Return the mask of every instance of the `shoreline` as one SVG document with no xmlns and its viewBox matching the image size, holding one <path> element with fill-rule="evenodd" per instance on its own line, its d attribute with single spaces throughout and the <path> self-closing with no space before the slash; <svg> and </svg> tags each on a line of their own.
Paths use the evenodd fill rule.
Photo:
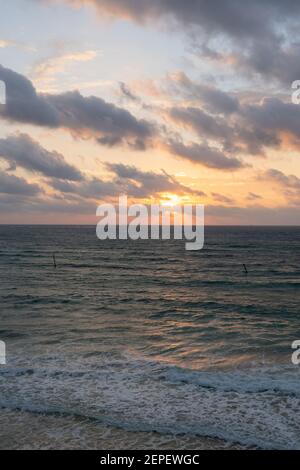
<svg viewBox="0 0 300 470">
<path fill-rule="evenodd" d="M 251 448 L 237 444 L 232 444 L 217 438 L 182 435 L 173 436 L 167 434 L 163 435 L 156 432 L 130 431 L 111 427 L 82 418 L 73 418 L 60 415 L 52 415 L 39 414 L 26 411 L 18 411 L 1 408 L 0 413 L 0 450 L 99 450 L 148 450 L 152 449 L 163 450 L 243 450 Z"/>
</svg>

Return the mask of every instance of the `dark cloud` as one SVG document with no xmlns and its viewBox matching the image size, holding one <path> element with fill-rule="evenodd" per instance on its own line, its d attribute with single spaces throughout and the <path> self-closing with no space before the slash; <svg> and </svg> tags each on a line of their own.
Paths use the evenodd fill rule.
<svg viewBox="0 0 300 470">
<path fill-rule="evenodd" d="M 60 94 L 38 94 L 30 81 L 21 75 L 0 66 L 0 80 L 4 81 L 7 95 L 6 104 L 1 116 L 8 120 L 53 128 L 66 128 L 76 136 L 95 137 L 100 144 L 109 146 L 127 144 L 134 148 L 141 149 L 145 148 L 148 142 L 155 132 L 153 126 L 145 120 L 139 120 L 126 110 L 95 96 L 84 97 L 77 91 L 68 92 Z"/>
<path fill-rule="evenodd" d="M 194 32 L 196 50 L 204 57 L 208 56 L 219 61 L 222 55 L 217 48 L 210 45 L 209 40 L 217 38 L 222 40 L 218 42 L 220 48 L 226 37 L 227 50 L 231 46 L 231 53 L 235 53 L 237 66 L 245 68 L 247 73 L 252 72 L 288 83 L 298 78 L 300 73 L 299 54 L 299 44 L 295 44 L 294 38 L 300 12 L 300 4 L 298 0 L 253 0 L 246 5 L 239 0 L 167 0 L 63 0 L 71 4 L 94 5 L 100 13 L 128 19 L 139 23 L 156 24 L 159 20 L 169 24 L 176 22 L 190 35 Z"/>
<path fill-rule="evenodd" d="M 270 24 L 275 14 L 281 13 L 282 15 L 291 16 L 296 12 L 300 11 L 296 1 L 288 1 L 286 6 L 281 5 L 279 0 L 253 0 L 247 7 L 238 0 L 187 0 L 184 2 L 178 0 L 82 0 L 65 0 L 71 4 L 92 4 L 96 6 L 101 13 L 107 13 L 113 16 L 119 16 L 132 19 L 139 22 L 153 21 L 162 18 L 168 19 L 173 18 L 183 24 L 200 26 L 207 32 L 221 32 L 236 38 L 248 38 L 254 35 L 264 38 L 271 33 L 271 29 Z"/>
<path fill-rule="evenodd" d="M 258 125 L 258 123 L 252 120 L 242 120 L 242 117 L 239 115 L 237 120 L 232 123 L 232 133 L 230 139 L 224 142 L 224 147 L 231 151 L 257 156 L 265 156 L 265 152 L 267 148 L 271 148 L 275 149 L 280 148 L 281 142 L 280 135 L 276 131 Z"/>
<path fill-rule="evenodd" d="M 14 175 L 9 174 L 4 171 L 0 170 L 0 193 L 12 195 L 34 196 L 41 192 L 41 190 L 39 186 L 35 184 L 30 184 L 23 178 L 18 177 Z"/>
<path fill-rule="evenodd" d="M 74 91 L 58 95 L 49 95 L 48 100 L 54 107 L 60 111 L 61 117 L 61 127 L 66 127 L 71 130 L 82 132 L 89 131 L 96 135 L 99 134 L 102 136 L 98 140 L 105 144 L 105 139 L 110 139 L 109 145 L 114 145 L 114 139 L 116 144 L 123 143 L 127 143 L 134 145 L 138 141 L 145 143 L 152 135 L 153 131 L 152 126 L 144 120 L 138 120 L 129 112 L 125 110 L 94 96 L 88 97 L 84 97 L 78 92 Z"/>
<path fill-rule="evenodd" d="M 88 199 L 100 199 L 110 197 L 117 197 L 120 193 L 120 187 L 113 181 L 105 181 L 95 177 L 95 178 L 86 179 L 78 184 L 67 182 L 55 179 L 49 180 L 48 183 L 55 189 L 63 193 L 70 193 L 75 194 L 83 198 Z"/>
<path fill-rule="evenodd" d="M 71 180 L 81 180 L 83 177 L 80 171 L 72 165 L 67 163 L 62 155 L 54 151 L 50 152 L 45 149 L 38 143 L 25 134 L 20 134 L 8 137 L 4 139 L 0 139 L 0 157 L 8 162 L 11 169 L 18 167 L 24 168 L 32 172 L 39 173 L 45 176 Z"/>
<path fill-rule="evenodd" d="M 277 132 L 285 132 L 293 135 L 296 139 L 300 139 L 300 106 L 292 103 L 286 103 L 276 98 L 267 98 L 259 105 L 249 105 L 244 107 L 240 115 L 242 119 L 244 119 L 246 125 L 254 126 L 257 129 L 262 129 L 267 132 L 273 132 L 274 137 Z"/>
<path fill-rule="evenodd" d="M 200 95 L 204 103 L 205 103 L 209 110 L 215 113 L 218 112 L 227 115 L 239 111 L 239 103 L 238 99 L 223 91 L 215 88 L 207 87 L 201 87 Z"/>
<path fill-rule="evenodd" d="M 202 191 L 194 190 L 183 185 L 173 177 L 162 170 L 162 173 L 148 172 L 144 172 L 133 166 L 124 165 L 120 163 L 116 164 L 107 163 L 106 166 L 112 175 L 112 179 L 108 180 L 103 180 L 98 177 L 88 178 L 78 183 L 64 181 L 53 178 L 47 181 L 50 186 L 64 194 L 75 194 L 83 198 L 93 199 L 114 198 L 122 194 L 126 194 L 130 197 L 139 198 L 147 198 L 168 192 L 184 195 L 191 194 L 198 196 L 202 196 L 206 195 Z"/>
<path fill-rule="evenodd" d="M 265 177 L 270 180 L 279 184 L 285 188 L 290 189 L 296 190 L 299 195 L 300 195 L 300 178 L 294 175 L 287 175 L 280 171 L 275 169 L 268 169 L 263 176 L 263 178 Z"/>
<path fill-rule="evenodd" d="M 180 96 L 185 100 L 192 101 L 194 105 L 186 106 L 178 106 L 169 108 L 167 115 L 176 125 L 194 132 L 203 140 L 208 140 L 213 141 L 214 146 L 216 141 L 221 147 L 223 153 L 238 154 L 265 155 L 265 148 L 270 147 L 276 148 L 280 146 L 280 137 L 276 129 L 265 128 L 263 121 L 258 124 L 252 116 L 254 112 L 261 105 L 256 105 L 253 107 L 244 104 L 238 99 L 238 95 L 234 96 L 228 92 L 224 92 L 216 88 L 208 87 L 191 80 L 182 72 L 178 72 L 168 77 L 167 83 L 168 85 L 168 90 L 171 95 Z"/>
<path fill-rule="evenodd" d="M 243 165 L 233 154 L 265 155 L 265 148 L 280 148 L 281 132 L 287 132 L 293 136 L 295 144 L 300 139 L 300 107 L 291 103 L 285 103 L 277 99 L 267 99 L 258 105 L 241 104 L 236 97 L 217 89 L 203 87 L 189 80 L 186 76 L 181 74 L 176 81 L 191 93 L 194 88 L 198 90 L 199 96 L 207 110 L 194 106 L 182 107 L 178 106 L 168 109 L 168 115 L 177 126 L 193 130 L 202 141 L 212 141 L 209 146 L 204 143 L 189 145 L 174 141 L 168 146 L 172 154 L 186 158 L 213 168 L 239 168 Z M 26 78 L 0 66 L 0 76 L 7 84 L 7 104 L 1 116 L 12 121 L 25 122 L 50 127 L 67 128 L 74 136 L 93 137 L 102 145 L 113 147 L 126 144 L 133 150 L 144 150 L 150 145 L 154 145 L 157 138 L 167 140 L 168 130 L 154 125 L 145 120 L 138 120 L 129 112 L 99 98 L 93 97 L 84 97 L 77 91 L 57 95 L 37 94 L 31 83 Z M 63 163 L 61 156 L 53 152 L 49 153 L 40 148 L 31 150 L 34 156 L 41 153 L 40 166 L 44 162 L 44 168 L 35 168 L 48 176 L 59 177 L 55 170 L 57 165 L 62 172 L 62 178 L 77 179 L 81 176 L 75 170 Z M 33 163 L 21 156 L 28 166 Z M 25 142 L 25 147 L 29 147 L 31 142 Z M 216 141 L 219 145 L 214 149 Z M 73 176 L 67 176 L 73 171 Z M 210 163 L 208 153 L 211 159 Z"/>
<path fill-rule="evenodd" d="M 1 113 L 1 117 L 14 121 L 24 123 L 37 124 L 41 126 L 54 127 L 59 127 L 60 120 L 58 111 L 49 103 L 47 101 L 46 95 L 38 95 L 31 82 L 25 77 L 15 72 L 0 65 L 0 79 L 5 83 L 6 89 L 6 104 L 4 109 Z"/>
<path fill-rule="evenodd" d="M 114 201 L 119 196 L 123 194 L 136 199 L 140 199 L 152 197 L 159 197 L 164 193 L 174 193 L 182 195 L 192 194 L 196 196 L 204 196 L 203 192 L 198 190 L 194 190 L 183 185 L 173 177 L 162 170 L 161 173 L 149 172 L 144 172 L 133 166 L 129 166 L 121 164 L 113 164 L 107 163 L 107 168 L 112 175 L 111 179 L 105 180 L 98 177 L 88 178 L 87 177 L 83 180 L 74 182 L 55 178 L 49 178 L 44 182 L 56 191 L 53 196 L 45 195 L 32 199 L 30 206 L 24 200 L 16 198 L 12 201 L 11 195 L 5 198 L 0 196 L 0 211 L 8 212 L 9 203 L 14 205 L 14 210 L 37 212 L 81 214 L 88 214 L 95 213 L 97 202 L 110 200 Z M 6 175 L 13 181 L 17 177 Z M 19 194 L 15 189 L 14 193 Z"/>
<path fill-rule="evenodd" d="M 253 41 L 253 45 L 246 50 L 240 50 L 235 53 L 236 68 L 237 67 L 246 74 L 257 74 L 270 81 L 276 80 L 288 86 L 296 79 L 300 76 L 300 65 L 299 61 L 300 47 L 300 43 L 294 43 L 286 45 L 283 40 L 269 38 L 269 40 L 264 42 Z"/>
<path fill-rule="evenodd" d="M 214 193 L 211 193 L 215 201 L 227 204 L 232 204 L 234 203 L 234 199 L 233 199 L 221 194 L 213 192 Z"/>
<path fill-rule="evenodd" d="M 279 170 L 273 169 L 268 169 L 264 174 L 260 175 L 260 180 L 267 180 L 276 185 L 276 189 L 278 193 L 278 187 L 282 196 L 284 196 L 288 202 L 290 206 L 294 205 L 300 207 L 300 179 L 295 175 L 287 175 Z"/>
<path fill-rule="evenodd" d="M 184 72 L 178 72 L 168 77 L 169 84 L 171 89 L 173 89 L 178 96 L 178 91 L 185 98 L 191 101 L 195 101 L 200 102 L 207 110 L 213 114 L 219 114 L 229 115 L 239 110 L 239 99 L 215 87 L 201 84 L 191 80 Z"/>
<path fill-rule="evenodd" d="M 139 97 L 138 97 L 132 93 L 132 92 L 126 83 L 122 82 L 119 82 L 120 89 L 122 93 L 122 95 L 126 98 L 131 101 L 140 102 Z"/>
<path fill-rule="evenodd" d="M 125 185 L 126 190 L 129 195 L 139 198 L 144 198 L 161 193 L 168 192 L 179 194 L 194 194 L 198 196 L 203 196 L 204 194 L 202 191 L 194 190 L 185 186 L 178 182 L 175 178 L 163 171 L 161 173 L 149 172 L 143 172 L 135 167 L 122 164 L 109 164 L 106 165 L 108 169 L 115 174 L 118 180 L 118 184 Z"/>
<path fill-rule="evenodd" d="M 262 199 L 262 196 L 259 195 L 255 193 L 251 192 L 249 192 L 247 198 L 250 201 L 256 201 Z"/>
<path fill-rule="evenodd" d="M 191 128 L 199 135 L 207 138 L 208 137 L 214 139 L 220 139 L 224 140 L 229 139 L 232 132 L 232 129 L 227 124 L 225 120 L 218 117 L 209 115 L 199 108 L 191 107 L 172 107 L 169 112 L 171 119 L 178 123 L 181 123 L 184 127 Z"/>
<path fill-rule="evenodd" d="M 185 144 L 179 141 L 173 140 L 169 140 L 167 147 L 168 151 L 173 154 L 182 158 L 189 160 L 194 163 L 203 165 L 204 166 L 210 168 L 222 170 L 237 170 L 246 166 L 237 158 L 224 155 L 221 151 L 216 148 L 207 146 L 206 144 L 196 144 L 198 143 Z"/>
<path fill-rule="evenodd" d="M 168 110 L 168 115 L 170 119 L 182 128 L 193 130 L 197 135 L 203 139 L 216 141 L 221 145 L 224 152 L 265 156 L 265 152 L 267 148 L 279 149 L 283 141 L 283 135 L 289 135 L 291 143 L 299 148 L 300 144 L 300 106 L 292 103 L 285 102 L 277 98 L 267 98 L 259 103 L 249 104 L 238 103 L 236 110 L 225 117 L 217 112 L 210 114 L 199 107 L 192 106 L 186 107 L 173 107 Z"/>
</svg>

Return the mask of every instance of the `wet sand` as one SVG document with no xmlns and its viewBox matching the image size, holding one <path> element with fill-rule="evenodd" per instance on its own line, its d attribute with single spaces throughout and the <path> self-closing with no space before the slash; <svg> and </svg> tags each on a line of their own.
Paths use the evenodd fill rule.
<svg viewBox="0 0 300 470">
<path fill-rule="evenodd" d="M 149 449 L 166 450 L 182 450 L 186 449 L 193 450 L 242 449 L 246 447 L 230 444 L 222 440 L 203 437 L 161 435 L 153 432 L 132 432 L 104 426 L 100 423 L 86 419 L 69 417 L 57 415 L 52 416 L 21 411 L 14 411 L 4 409 L 0 411 L 0 450 L 61 450 L 65 449 L 100 450 L 145 450 Z"/>
</svg>

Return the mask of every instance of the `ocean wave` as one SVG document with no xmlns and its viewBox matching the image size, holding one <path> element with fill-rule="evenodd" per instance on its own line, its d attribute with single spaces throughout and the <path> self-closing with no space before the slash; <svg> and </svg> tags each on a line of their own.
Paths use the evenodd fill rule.
<svg viewBox="0 0 300 470">
<path fill-rule="evenodd" d="M 277 392 L 282 394 L 286 394 L 290 396 L 300 396 L 300 374 L 295 373 L 295 367 L 289 367 L 267 366 L 269 367 L 249 368 L 243 370 L 239 369 L 228 372 L 220 371 L 207 372 L 197 371 L 193 371 L 177 367 L 173 367 L 169 369 L 164 377 L 164 379 L 173 383 L 187 383 L 196 385 L 200 387 L 205 387 L 228 392 L 249 393 L 254 393 Z"/>
<path fill-rule="evenodd" d="M 80 360 L 72 362 L 72 370 L 68 369 L 68 364 L 63 362 L 61 358 L 48 360 L 47 367 L 7 367 L 0 370 L 1 390 L 0 406 L 4 408 L 35 413 L 64 414 L 100 421 L 104 424 L 132 431 L 157 432 L 163 434 L 182 434 L 215 437 L 234 443 L 267 448 L 300 449 L 300 425 L 299 418 L 300 396 L 297 380 L 299 376 L 294 369 L 283 367 L 250 368 L 245 370 L 217 371 L 194 371 L 171 366 L 158 361 L 141 360 L 134 357 L 111 358 L 107 356 L 98 363 Z"/>
</svg>

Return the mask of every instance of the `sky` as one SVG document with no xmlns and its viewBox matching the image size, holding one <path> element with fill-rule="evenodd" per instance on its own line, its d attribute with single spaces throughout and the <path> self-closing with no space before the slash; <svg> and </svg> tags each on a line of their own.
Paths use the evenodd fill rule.
<svg viewBox="0 0 300 470">
<path fill-rule="evenodd" d="M 130 203 L 205 204 L 206 224 L 245 225 L 300 225 L 300 105 L 292 101 L 292 83 L 300 78 L 300 3 L 296 0 L 254 0 L 247 4 L 238 0 L 88 0 L 14 0 L 1 3 L 0 28 L 0 224 L 94 224 L 96 219 L 96 207 L 103 202 L 115 203 L 120 195 L 127 194 Z"/>
</svg>

